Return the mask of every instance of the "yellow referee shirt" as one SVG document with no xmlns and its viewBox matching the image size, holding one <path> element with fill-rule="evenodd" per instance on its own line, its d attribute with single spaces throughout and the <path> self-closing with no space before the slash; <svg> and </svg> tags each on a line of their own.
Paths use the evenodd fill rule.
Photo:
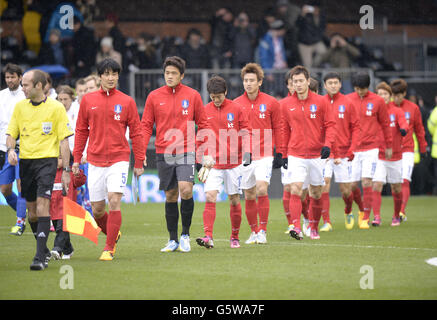
<svg viewBox="0 0 437 320">
<path fill-rule="evenodd" d="M 70 126 L 66 111 L 62 103 L 49 97 L 44 101 L 36 106 L 31 103 L 29 99 L 22 100 L 17 103 L 15 107 L 6 133 L 15 139 L 20 138 L 20 159 L 39 159 L 44 158 L 59 157 L 59 153 L 60 141 L 74 134 Z"/>
</svg>

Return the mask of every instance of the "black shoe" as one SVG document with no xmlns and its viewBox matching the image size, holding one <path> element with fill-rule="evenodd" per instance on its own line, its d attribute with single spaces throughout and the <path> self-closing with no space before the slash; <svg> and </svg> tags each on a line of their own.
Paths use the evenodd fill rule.
<svg viewBox="0 0 437 320">
<path fill-rule="evenodd" d="M 45 268 L 45 264 L 40 261 L 36 259 L 35 258 L 30 266 L 30 270 L 38 271 L 40 270 L 44 270 Z"/>
</svg>

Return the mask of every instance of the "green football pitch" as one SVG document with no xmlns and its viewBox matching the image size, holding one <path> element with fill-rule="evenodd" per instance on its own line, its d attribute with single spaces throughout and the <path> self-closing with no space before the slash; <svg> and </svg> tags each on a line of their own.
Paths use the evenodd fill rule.
<svg viewBox="0 0 437 320">
<path fill-rule="evenodd" d="M 20 237 L 9 235 L 9 230 L 15 221 L 14 212 L 7 206 L 0 207 L 0 299 L 118 299 L 203 300 L 216 299 L 235 300 L 352 299 L 437 299 L 437 266 L 427 265 L 426 260 L 437 256 L 437 197 L 419 197 L 411 197 L 408 208 L 408 221 L 397 227 L 390 227 L 393 203 L 392 197 L 384 197 L 381 210 L 383 222 L 379 228 L 372 227 L 368 230 L 345 230 L 342 199 L 337 198 L 331 199 L 331 218 L 334 230 L 328 233 L 321 233 L 321 239 L 296 241 L 284 232 L 287 226 L 280 199 L 271 200 L 267 244 L 263 245 L 244 245 L 250 232 L 244 212 L 244 207 L 240 234 L 241 248 L 232 250 L 229 245 L 230 230 L 229 207 L 228 202 L 217 204 L 217 216 L 214 231 L 214 248 L 208 250 L 196 244 L 195 238 L 203 235 L 202 213 L 205 203 L 196 203 L 191 233 L 191 253 L 161 253 L 160 249 L 168 242 L 164 216 L 164 204 L 122 205 L 122 237 L 119 242 L 113 262 L 103 262 L 98 260 L 105 243 L 104 235 L 100 235 L 98 246 L 84 238 L 72 235 L 75 252 L 71 260 L 50 261 L 48 269 L 38 272 L 30 271 L 29 267 L 35 251 L 36 243 L 29 229 Z M 52 232 L 49 239 L 49 249 L 53 244 L 54 236 Z"/>
</svg>

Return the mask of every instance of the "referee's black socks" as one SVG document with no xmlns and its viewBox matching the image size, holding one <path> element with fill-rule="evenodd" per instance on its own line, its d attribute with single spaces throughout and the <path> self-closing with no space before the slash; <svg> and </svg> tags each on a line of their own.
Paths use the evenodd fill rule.
<svg viewBox="0 0 437 320">
<path fill-rule="evenodd" d="M 33 234 L 35 238 L 36 241 L 37 238 L 37 232 L 38 224 L 38 220 L 34 221 L 31 221 L 29 217 L 28 221 L 31 228 Z"/>
<path fill-rule="evenodd" d="M 36 234 L 37 246 L 36 256 L 42 263 L 43 261 L 44 263 L 47 250 L 47 242 L 50 230 L 50 217 L 48 216 L 46 217 L 39 217 L 38 220 L 38 225 Z"/>
<path fill-rule="evenodd" d="M 170 240 L 174 240 L 174 241 L 178 242 L 178 220 L 179 216 L 178 203 L 176 202 L 166 202 L 165 205 L 165 214 L 167 226 L 168 231 L 170 236 Z"/>
<path fill-rule="evenodd" d="M 182 230 L 182 234 L 185 235 L 189 235 L 190 228 L 194 209 L 194 202 L 193 198 L 191 198 L 186 200 L 182 199 L 181 200 L 181 212 Z"/>
</svg>

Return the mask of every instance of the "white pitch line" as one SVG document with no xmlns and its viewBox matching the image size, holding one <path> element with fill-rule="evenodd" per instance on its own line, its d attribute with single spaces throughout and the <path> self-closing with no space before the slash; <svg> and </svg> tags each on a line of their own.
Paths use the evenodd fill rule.
<svg viewBox="0 0 437 320">
<path fill-rule="evenodd" d="M 373 249 L 389 249 L 410 250 L 437 251 L 437 248 L 423 248 L 405 247 L 387 246 L 383 246 L 367 245 L 369 246 L 361 245 L 342 244 L 334 243 L 328 243 L 324 244 L 320 243 L 315 243 L 313 239 L 311 243 L 305 242 L 305 240 L 299 241 L 293 239 L 289 242 L 269 242 L 266 244 L 289 246 L 289 245 L 296 246 L 309 246 L 332 247 L 356 248 Z M 229 242 L 229 240 L 223 239 L 214 239 L 214 241 L 221 242 Z M 254 246 L 253 244 L 249 246 Z"/>
</svg>

